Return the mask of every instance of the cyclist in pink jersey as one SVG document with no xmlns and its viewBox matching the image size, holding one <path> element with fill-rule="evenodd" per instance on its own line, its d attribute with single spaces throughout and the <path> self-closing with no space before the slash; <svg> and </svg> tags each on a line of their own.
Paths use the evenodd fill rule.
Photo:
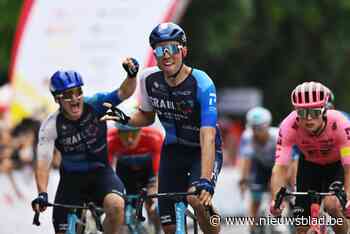
<svg viewBox="0 0 350 234">
<path fill-rule="evenodd" d="M 272 197 L 274 198 L 279 189 L 287 184 L 287 170 L 291 162 L 291 154 L 292 146 L 295 145 L 301 150 L 301 156 L 299 162 L 297 176 L 297 191 L 305 191 L 312 190 L 320 192 L 326 192 L 330 184 L 336 180 L 344 182 L 344 187 L 347 197 L 350 198 L 350 123 L 343 113 L 336 110 L 327 110 L 326 105 L 328 101 L 330 93 L 329 89 L 320 83 L 316 82 L 304 82 L 296 87 L 293 91 L 291 96 L 291 100 L 295 110 L 288 115 L 281 123 L 277 142 L 274 166 L 271 181 Z M 335 197 L 328 197 L 324 199 L 325 210 L 333 217 L 339 217 L 344 218 L 339 202 Z M 310 204 L 308 199 L 297 198 L 293 212 L 295 217 L 306 217 L 310 216 Z M 347 225 L 344 219 L 343 225 L 335 225 L 333 230 L 337 233 L 346 233 L 347 229 Z M 274 202 L 271 202 L 270 210 L 273 215 L 277 216 L 281 214 L 283 208 L 277 209 L 273 208 Z M 296 233 L 306 233 L 308 226 L 299 226 Z M 345 217 L 350 217 L 350 203 L 348 203 L 345 212 Z"/>
</svg>

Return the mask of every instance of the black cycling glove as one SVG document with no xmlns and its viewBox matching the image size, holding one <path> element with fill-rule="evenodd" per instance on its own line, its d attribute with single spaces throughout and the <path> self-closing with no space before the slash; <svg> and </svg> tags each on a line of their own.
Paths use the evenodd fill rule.
<svg viewBox="0 0 350 234">
<path fill-rule="evenodd" d="M 133 64 L 132 66 L 127 63 L 123 63 L 122 65 L 124 69 L 127 73 L 130 78 L 135 78 L 138 72 L 139 68 L 139 64 L 137 60 L 133 58 L 131 58 Z"/>
<path fill-rule="evenodd" d="M 115 117 L 118 119 L 114 120 L 120 123 L 125 125 L 126 123 L 127 125 L 130 119 L 130 117 L 126 115 L 123 111 L 118 108 L 114 106 L 113 106 L 109 108 L 108 109 L 106 113 L 106 115 Z"/>
<path fill-rule="evenodd" d="M 197 191 L 200 191 L 205 190 L 211 194 L 212 196 L 214 193 L 214 186 L 213 182 L 209 181 L 208 179 L 202 178 L 192 183 L 192 185 L 196 187 Z"/>
<path fill-rule="evenodd" d="M 38 204 L 41 211 L 43 209 L 47 206 L 48 202 L 48 193 L 44 192 L 42 192 L 38 194 L 38 197 L 33 200 L 31 204 L 34 210 L 37 204 Z"/>
</svg>

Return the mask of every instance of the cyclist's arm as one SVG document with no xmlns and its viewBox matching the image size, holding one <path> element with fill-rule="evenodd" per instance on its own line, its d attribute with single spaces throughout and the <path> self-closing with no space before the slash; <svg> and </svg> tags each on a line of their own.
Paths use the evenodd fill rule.
<svg viewBox="0 0 350 234">
<path fill-rule="evenodd" d="M 278 191 L 282 186 L 286 186 L 288 181 L 288 166 L 286 165 L 275 164 L 272 170 L 271 185 L 271 196 L 274 200 L 276 195 L 276 194 Z"/>
<path fill-rule="evenodd" d="M 253 150 L 252 143 L 250 139 L 252 138 L 252 133 L 250 129 L 248 129 L 243 132 L 240 142 L 239 149 L 239 164 L 241 171 L 241 181 L 247 180 L 248 179 L 251 167 L 251 160 L 253 156 Z"/>
<path fill-rule="evenodd" d="M 139 127 L 148 126 L 152 124 L 155 120 L 155 112 L 151 111 L 144 111 L 139 109 L 139 110 L 134 113 L 131 117 L 128 123 L 133 126 Z"/>
<path fill-rule="evenodd" d="M 241 158 L 240 161 L 241 177 L 240 181 L 246 181 L 248 180 L 251 168 L 251 159 L 247 158 Z"/>
<path fill-rule="evenodd" d="M 271 185 L 271 193 L 273 200 L 278 191 L 282 186 L 286 186 L 288 182 L 288 175 L 289 167 L 291 160 L 292 152 L 292 148 L 296 141 L 295 139 L 296 135 L 296 130 L 292 127 L 294 123 L 294 120 L 289 118 L 289 116 L 281 123 L 277 140 L 275 158 L 275 164 L 272 170 Z"/>
<path fill-rule="evenodd" d="M 350 165 L 343 165 L 344 169 L 344 189 L 347 196 L 347 199 L 350 199 Z"/>
<path fill-rule="evenodd" d="M 39 139 L 37 149 L 37 160 L 35 168 L 35 177 L 37 185 L 38 192 L 47 192 L 48 181 L 49 177 L 50 164 L 53 157 L 55 140 L 57 138 L 56 125 L 56 121 L 57 113 L 55 113 L 42 123 L 39 132 Z"/>
<path fill-rule="evenodd" d="M 212 172 L 214 164 L 215 156 L 215 143 L 216 129 L 212 127 L 201 127 L 200 131 L 200 135 L 201 155 L 202 156 L 201 163 L 201 178 L 205 178 L 209 180 L 211 180 Z"/>
<path fill-rule="evenodd" d="M 212 173 L 215 157 L 215 149 L 217 116 L 216 95 L 216 90 L 213 82 L 206 73 L 198 70 L 193 70 L 193 73 L 196 78 L 197 82 L 197 99 L 200 104 L 201 110 L 200 136 L 201 156 L 201 177 L 209 180 L 211 179 Z"/>
<path fill-rule="evenodd" d="M 119 99 L 124 100 L 128 98 L 132 95 L 135 90 L 136 86 L 136 77 L 132 78 L 128 78 L 130 77 L 126 78 L 120 86 L 118 90 L 117 91 L 117 95 L 121 98 Z"/>
<path fill-rule="evenodd" d="M 339 147 L 339 151 L 341 160 L 344 170 L 344 189 L 346 193 L 348 200 L 350 197 L 350 122 L 348 118 L 342 114 L 338 114 L 337 119 L 339 128 L 338 128 L 336 133 L 337 135 L 337 146 Z"/>
</svg>

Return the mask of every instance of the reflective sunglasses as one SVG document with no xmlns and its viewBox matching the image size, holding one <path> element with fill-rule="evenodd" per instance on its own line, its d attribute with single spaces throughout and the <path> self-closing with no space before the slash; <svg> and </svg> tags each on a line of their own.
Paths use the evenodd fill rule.
<svg viewBox="0 0 350 234">
<path fill-rule="evenodd" d="M 82 88 L 80 87 L 75 87 L 77 88 L 73 88 L 63 91 L 60 95 L 59 93 L 58 97 L 67 102 L 69 102 L 73 100 L 75 96 L 75 99 L 79 99 L 82 98 L 83 94 Z"/>
<path fill-rule="evenodd" d="M 307 119 L 309 115 L 312 119 L 315 119 L 319 117 L 323 113 L 324 109 L 325 108 L 314 108 L 312 109 L 299 109 L 295 110 L 297 111 L 298 118 L 299 117 L 303 119 Z"/>
<path fill-rule="evenodd" d="M 176 54 L 179 53 L 182 46 L 177 44 L 167 44 L 169 45 L 160 46 L 156 47 L 153 51 L 155 55 L 158 59 L 164 57 L 165 55 L 165 53 L 167 53 L 171 56 Z"/>
</svg>

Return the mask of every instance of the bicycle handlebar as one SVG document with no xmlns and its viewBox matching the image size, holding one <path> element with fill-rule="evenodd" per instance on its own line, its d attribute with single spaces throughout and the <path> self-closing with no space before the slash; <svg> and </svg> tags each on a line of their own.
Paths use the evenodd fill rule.
<svg viewBox="0 0 350 234">
<path fill-rule="evenodd" d="M 48 202 L 48 203 L 44 205 L 47 207 L 59 207 L 67 209 L 78 210 L 78 209 L 82 210 L 86 209 L 90 210 L 96 224 L 97 229 L 100 231 L 104 230 L 103 229 L 102 222 L 101 224 L 100 217 L 103 213 L 103 208 L 97 206 L 92 202 L 90 202 L 85 206 L 69 205 L 57 203 L 52 203 Z M 36 211 L 35 212 L 33 219 L 33 225 L 40 226 L 40 219 L 39 221 L 40 216 L 40 212 Z"/>
<path fill-rule="evenodd" d="M 275 203 L 273 208 L 278 209 L 279 208 L 282 202 L 284 197 L 291 196 L 297 197 L 300 196 L 307 196 L 313 198 L 321 198 L 327 196 L 336 196 L 338 199 L 343 209 L 345 209 L 345 208 L 347 201 L 346 195 L 343 189 L 338 184 L 337 186 L 331 187 L 329 192 L 318 192 L 314 191 L 302 192 L 294 192 L 288 191 L 285 187 L 281 187 L 281 188 L 276 195 Z"/>
<path fill-rule="evenodd" d="M 144 203 L 146 199 L 153 198 L 165 198 L 181 199 L 187 196 L 194 195 L 198 195 L 199 193 L 198 191 L 188 192 L 181 192 L 165 193 L 161 193 L 151 194 L 147 195 L 147 190 L 143 188 L 139 195 L 139 199 L 137 199 L 136 211 L 136 215 L 137 219 L 141 222 L 145 221 L 145 217 L 143 217 L 142 212 L 143 203 Z"/>
</svg>

